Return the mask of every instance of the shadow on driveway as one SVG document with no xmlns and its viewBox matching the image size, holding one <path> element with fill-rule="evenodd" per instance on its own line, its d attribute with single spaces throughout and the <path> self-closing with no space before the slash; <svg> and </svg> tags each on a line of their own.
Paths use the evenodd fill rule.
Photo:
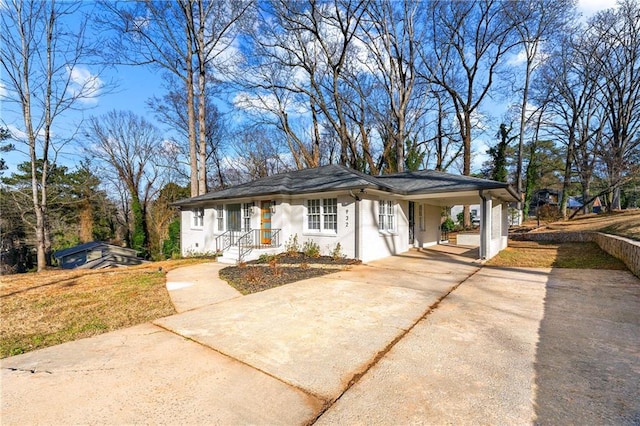
<svg viewBox="0 0 640 426">
<path fill-rule="evenodd" d="M 640 425 L 640 281 L 627 271 L 553 269 L 548 279 L 544 304 L 544 316 L 540 324 L 535 366 L 537 392 L 535 402 L 536 424 L 601 424 Z"/>
</svg>

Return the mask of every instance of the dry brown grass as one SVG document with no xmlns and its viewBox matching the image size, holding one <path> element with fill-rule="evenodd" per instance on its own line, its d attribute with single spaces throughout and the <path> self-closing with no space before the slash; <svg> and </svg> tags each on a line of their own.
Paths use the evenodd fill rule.
<svg viewBox="0 0 640 426">
<path fill-rule="evenodd" d="M 564 221 L 559 221 L 546 224 L 546 230 L 563 231 L 567 232 L 574 231 L 598 231 L 640 240 L 640 210 L 631 210 L 618 212 L 614 212 L 610 214 L 591 214 L 582 216 L 578 216 L 572 220 Z"/>
<path fill-rule="evenodd" d="M 165 273 L 177 267 L 212 260 L 208 259 L 183 259 L 149 263 L 135 267 L 97 271 L 69 270 L 53 270 L 37 273 L 11 275 L 0 277 L 0 357 L 5 357 L 138 324 L 175 313 L 165 285 Z"/>
<path fill-rule="evenodd" d="M 523 241 L 509 241 L 509 246 L 485 264 L 489 266 L 512 267 L 528 267 L 596 269 L 606 269 L 623 270 L 627 268 L 621 261 L 601 250 L 596 243 L 558 243 Z"/>
</svg>

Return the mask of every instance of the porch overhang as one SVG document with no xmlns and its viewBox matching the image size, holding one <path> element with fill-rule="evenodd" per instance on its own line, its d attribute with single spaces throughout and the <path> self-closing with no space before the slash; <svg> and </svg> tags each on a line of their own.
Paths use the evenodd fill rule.
<svg viewBox="0 0 640 426">
<path fill-rule="evenodd" d="M 499 188 L 479 190 L 472 190 L 452 192 L 416 193 L 404 195 L 401 197 L 406 200 L 417 201 L 421 201 L 425 203 L 442 207 L 456 205 L 461 205 L 480 204 L 482 200 L 482 196 L 490 196 L 495 199 L 505 202 L 517 202 L 518 198 L 510 188 L 506 187 L 504 188 Z"/>
</svg>

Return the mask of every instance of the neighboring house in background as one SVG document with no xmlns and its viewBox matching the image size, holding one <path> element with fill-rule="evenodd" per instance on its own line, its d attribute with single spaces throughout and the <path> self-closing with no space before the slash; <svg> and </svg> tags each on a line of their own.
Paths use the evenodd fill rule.
<svg viewBox="0 0 640 426">
<path fill-rule="evenodd" d="M 137 256 L 137 252 L 133 249 L 116 246 L 103 242 L 95 241 L 82 244 L 66 249 L 55 252 L 54 255 L 62 269 L 71 269 L 75 268 L 82 269 L 100 269 L 109 267 L 128 266 L 141 264 L 143 260 Z"/>
<path fill-rule="evenodd" d="M 480 224 L 480 219 L 479 215 L 480 209 L 480 204 L 474 204 L 469 206 L 472 225 L 477 226 Z M 455 205 L 451 207 L 451 211 L 450 215 L 452 220 L 460 225 L 463 224 L 458 222 L 458 215 L 463 212 L 464 205 Z"/>
<path fill-rule="evenodd" d="M 296 235 L 300 245 L 310 241 L 318 244 L 323 254 L 329 254 L 339 244 L 344 255 L 365 262 L 407 251 L 411 247 L 426 247 L 440 242 L 441 207 L 459 204 L 478 204 L 480 208 L 480 256 L 484 259 L 491 258 L 507 245 L 508 224 L 506 203 L 517 199 L 515 192 L 505 183 L 432 171 L 420 171 L 378 176 L 370 176 L 339 165 L 330 165 L 317 168 L 290 172 L 267 177 L 248 183 L 175 202 L 181 209 L 181 247 L 183 255 L 219 251 L 229 261 L 248 260 L 262 253 L 283 251 L 286 242 Z"/>
<path fill-rule="evenodd" d="M 532 193 L 531 200 L 529 206 L 529 216 L 536 216 L 538 213 L 538 208 L 547 205 L 552 206 L 558 208 L 561 195 L 561 191 L 552 189 L 545 188 L 545 189 L 536 190 Z"/>
</svg>

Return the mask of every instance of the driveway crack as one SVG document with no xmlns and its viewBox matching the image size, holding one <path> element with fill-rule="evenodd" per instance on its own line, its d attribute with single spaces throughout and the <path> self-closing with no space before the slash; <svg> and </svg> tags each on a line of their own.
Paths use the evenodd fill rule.
<svg viewBox="0 0 640 426">
<path fill-rule="evenodd" d="M 400 329 L 404 331 L 394 339 L 380 351 L 376 355 L 369 364 L 364 367 L 364 369 L 354 375 L 345 388 L 335 399 L 324 404 L 323 408 L 307 425 L 314 425 L 321 416 L 327 411 L 353 386 L 379 362 L 383 357 L 419 323 L 427 318 L 430 314 L 434 312 L 445 299 L 467 281 L 483 268 L 479 267 L 461 281 L 454 285 L 425 310 L 421 316 L 407 329 Z"/>
</svg>

